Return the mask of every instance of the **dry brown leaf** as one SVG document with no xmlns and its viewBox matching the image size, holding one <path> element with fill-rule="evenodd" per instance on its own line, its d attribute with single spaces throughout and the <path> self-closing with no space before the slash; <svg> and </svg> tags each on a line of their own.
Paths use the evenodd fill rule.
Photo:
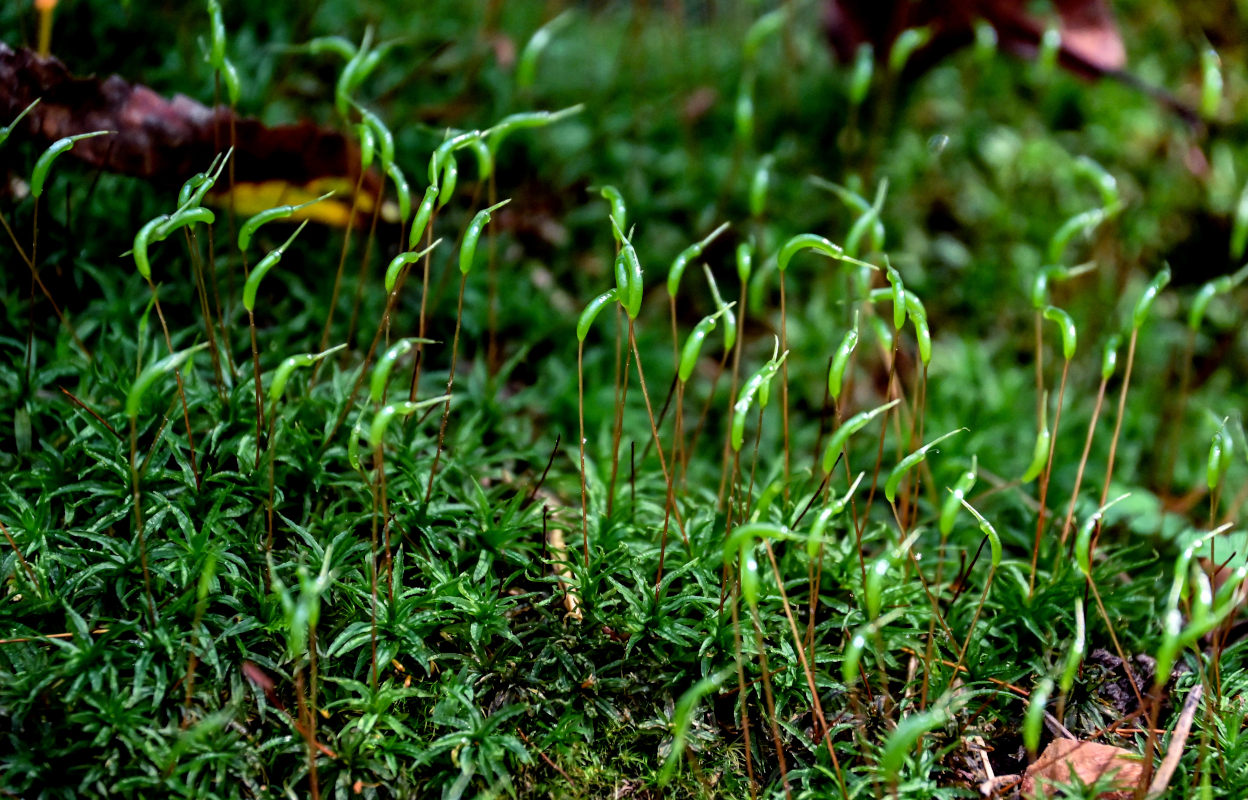
<svg viewBox="0 0 1248 800">
<path fill-rule="evenodd" d="M 1038 759 L 1028 767 L 1020 787 L 1023 798 L 1038 797 L 1037 789 L 1044 789 L 1049 797 L 1053 793 L 1050 787 L 1071 784 L 1076 777 L 1085 784 L 1092 784 L 1112 773 L 1113 790 L 1099 794 L 1100 800 L 1126 800 L 1132 796 L 1144 773 L 1144 765 L 1139 755 L 1122 748 L 1086 741 L 1063 739 L 1055 739 L 1046 748 Z"/>
<path fill-rule="evenodd" d="M 329 189 L 338 189 L 338 196 L 308 214 L 330 224 L 344 225 L 352 217 L 350 197 L 358 180 L 361 184 L 355 224 L 368 223 L 366 214 L 383 185 L 374 169 L 360 175 L 360 153 L 355 143 L 341 133 L 306 121 L 272 127 L 223 107 L 210 108 L 181 94 L 168 99 L 147 87 L 115 75 L 104 78 L 77 76 L 57 58 L 43 57 L 26 48 L 13 49 L 0 42 L 0 125 L 7 124 L 37 99 L 14 133 L 42 148 L 61 138 L 98 130 L 115 131 L 113 135 L 84 140 L 68 152 L 70 156 L 107 171 L 141 178 L 163 186 L 175 187 L 198 172 L 208 169 L 213 159 L 233 142 L 233 177 L 239 188 L 234 204 L 239 213 L 252 213 L 278 204 L 301 202 L 304 198 L 297 187 L 312 186 L 308 200 Z M 335 205 L 343 205 L 330 215 L 323 212 Z"/>
</svg>

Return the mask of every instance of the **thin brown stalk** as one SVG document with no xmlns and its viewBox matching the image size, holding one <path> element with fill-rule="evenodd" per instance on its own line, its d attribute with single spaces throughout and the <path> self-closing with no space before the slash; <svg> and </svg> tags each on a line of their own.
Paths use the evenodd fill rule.
<svg viewBox="0 0 1248 800">
<path fill-rule="evenodd" d="M 136 536 L 139 545 L 141 569 L 143 574 L 146 598 L 148 602 L 149 622 L 154 629 L 157 621 L 148 563 L 141 503 L 140 474 L 137 465 L 137 429 L 135 417 L 130 418 L 130 458 L 132 493 L 135 516 Z"/>
<path fill-rule="evenodd" d="M 781 366 L 781 394 L 783 429 L 784 455 L 784 497 L 787 502 L 789 496 L 790 460 L 790 434 L 789 411 L 788 382 L 788 359 L 783 359 Z M 785 283 L 783 270 L 781 271 L 780 280 L 781 339 L 780 346 L 780 352 L 787 353 L 787 316 Z"/>
<path fill-rule="evenodd" d="M 717 493 L 718 501 L 722 509 L 725 501 L 725 490 L 729 473 L 730 450 L 730 433 L 739 386 L 740 366 L 742 353 L 747 311 L 747 287 L 743 285 L 740 290 L 738 300 L 740 311 L 740 319 L 738 325 L 738 334 L 734 348 L 731 387 L 729 397 L 729 413 L 725 430 L 722 459 L 720 484 Z"/>
<path fill-rule="evenodd" d="M 432 252 L 427 251 L 423 260 L 422 291 L 420 308 L 419 312 L 418 335 L 420 339 L 426 339 L 427 321 L 427 300 L 429 293 L 429 286 Z M 409 389 L 409 401 L 415 401 L 418 391 L 423 362 L 423 354 L 424 342 L 417 341 L 412 377 Z M 432 246 L 433 232 L 437 217 L 436 206 L 426 227 L 426 237 L 425 248 Z"/>
<path fill-rule="evenodd" d="M 579 340 L 578 345 L 577 367 L 578 385 L 578 409 L 579 431 L 580 479 L 582 514 L 583 542 L 584 563 L 587 568 L 589 564 L 587 487 L 586 482 L 585 451 L 584 394 L 583 340 Z"/>
<path fill-rule="evenodd" d="M 192 227 L 188 226 L 184 231 L 187 246 L 192 258 L 193 272 L 196 284 L 196 293 L 199 300 L 210 350 L 219 401 L 225 406 L 227 400 L 224 388 L 224 378 L 219 355 L 214 327 L 208 302 L 202 262 L 199 251 L 197 238 Z"/>
<path fill-rule="evenodd" d="M 1060 381 L 1054 425 L 1051 433 L 1046 463 L 1040 479 L 1038 501 L 1039 505 L 1029 580 L 1029 597 L 1034 591 L 1039 549 L 1048 512 L 1047 497 L 1055 449 L 1060 425 L 1064 396 L 1070 364 L 1069 360 L 1065 360 Z"/>
<path fill-rule="evenodd" d="M 645 403 L 656 450 L 658 454 L 662 471 L 668 486 L 669 496 L 672 490 L 672 474 L 668 468 L 647 389 L 639 351 L 637 346 L 633 321 L 629 319 L 628 336 L 630 346 L 634 356 L 635 364 L 639 379 L 639 384 Z M 677 505 L 673 504 L 669 506 L 676 521 L 683 540 L 687 548 L 692 552 L 691 545 L 684 524 L 682 516 Z"/>
<path fill-rule="evenodd" d="M 761 627 L 756 610 L 751 608 L 751 620 L 753 624 L 756 645 L 761 673 L 768 720 L 771 732 L 781 779 L 785 794 L 786 800 L 791 800 L 792 794 L 787 775 L 787 765 L 776 713 L 774 695 Z"/>
<path fill-rule="evenodd" d="M 248 309 L 249 328 L 253 363 L 254 385 L 254 393 L 256 412 L 256 457 L 255 466 L 258 470 L 260 459 L 261 433 L 265 423 L 263 410 L 260 365 L 258 353 L 257 335 L 253 312 Z"/>
<path fill-rule="evenodd" d="M 178 396 L 181 403 L 188 441 L 189 451 L 189 461 L 197 491 L 202 487 L 199 473 L 196 463 L 196 453 L 193 432 L 189 417 L 189 409 L 187 404 L 180 367 L 174 371 L 178 389 Z M 172 356 L 174 352 L 167 324 L 160 304 L 156 287 L 149 278 L 148 282 L 153 294 L 155 309 L 162 328 L 168 351 Z M 257 450 L 257 467 L 259 455 Z M 257 449 L 260 441 L 257 439 Z"/>
<path fill-rule="evenodd" d="M 783 608 L 793 639 L 795 648 L 810 691 L 814 718 L 818 724 L 818 732 L 825 744 L 835 769 L 842 794 L 848 796 L 847 789 L 838 759 L 830 737 L 829 728 L 822 707 L 811 664 L 807 659 L 784 587 L 784 582 L 779 569 L 777 560 L 770 542 L 763 541 L 775 577 Z"/>
<path fill-rule="evenodd" d="M 107 421 L 67 389 L 63 386 L 59 386 L 60 390 L 76 405 L 88 413 L 104 426 L 107 430 L 120 440 L 124 440 L 121 434 L 116 431 Z"/>
<path fill-rule="evenodd" d="M 361 168 L 352 197 L 352 202 L 347 224 L 344 230 L 342 245 L 338 264 L 333 285 L 324 328 L 322 334 L 319 350 L 324 351 L 328 346 L 333 318 L 339 296 L 343 274 L 353 232 L 359 196 L 363 184 L 364 170 Z M 319 362 L 314 369 L 310 384 L 314 386 L 324 362 Z M 231 173 L 234 165 L 231 161 Z"/>
<path fill-rule="evenodd" d="M 26 572 L 31 584 L 32 588 L 38 589 L 38 583 L 32 567 L 26 559 L 6 525 L 0 520 L 0 529 L 7 540 L 12 550 L 23 567 Z"/>
<path fill-rule="evenodd" d="M 1105 478 L 1099 505 L 1104 506 L 1109 494 L 1118 443 L 1124 418 L 1126 400 L 1129 387 L 1138 335 L 1138 328 L 1133 328 L 1129 341 L 1127 358 L 1122 386 L 1120 392 L 1114 431 L 1108 456 Z M 1091 546 L 1094 551 L 1099 539 L 1102 521 L 1098 518 L 1095 534 L 1092 539 Z"/>
<path fill-rule="evenodd" d="M 456 322 L 454 332 L 451 358 L 446 391 L 447 397 L 440 424 L 437 448 L 430 470 L 426 492 L 425 500 L 427 504 L 432 496 L 433 486 L 444 444 L 449 417 L 451 401 L 451 397 L 457 364 L 458 346 L 461 328 L 464 293 L 466 284 L 467 274 L 462 274 L 458 298 Z"/>
<path fill-rule="evenodd" d="M 1103 406 L 1108 380 L 1107 376 L 1101 380 L 1094 405 L 1093 413 L 1089 424 L 1084 447 L 1078 467 L 1075 481 L 1067 511 L 1062 527 L 1059 545 L 1064 551 L 1071 526 L 1073 523 L 1075 506 L 1088 460 L 1098 419 Z"/>
<path fill-rule="evenodd" d="M 93 358 L 92 353 L 78 335 L 75 329 L 71 326 L 40 276 L 32 258 L 28 256 L 18 240 L 3 214 L 0 212 L 0 225 L 3 225 L 20 257 L 29 269 L 34 283 L 49 302 L 59 321 L 70 334 L 76 344 L 90 360 Z"/>
<path fill-rule="evenodd" d="M 741 712 L 741 724 L 743 735 L 747 777 L 751 800 L 756 800 L 757 794 L 756 782 L 752 761 L 750 734 L 749 706 L 744 672 L 742 638 L 740 628 L 739 612 L 736 592 L 734 590 L 731 606 L 731 610 L 736 668 L 738 680 L 738 694 Z"/>
<path fill-rule="evenodd" d="M 619 449 L 622 433 L 623 417 L 629 383 L 629 367 L 632 355 L 631 349 L 624 347 L 623 372 L 620 371 L 620 352 L 623 339 L 621 317 L 623 310 L 616 308 L 616 333 L 615 420 L 613 432 L 612 459 L 612 467 L 607 496 L 607 515 L 612 516 L 619 463 Z"/>
<path fill-rule="evenodd" d="M 376 193 L 374 197 L 374 205 L 369 232 L 361 259 L 346 341 L 351 344 L 358 320 L 364 285 L 367 281 L 369 264 L 376 235 L 376 231 L 383 200 L 383 184 L 379 181 Z"/>
</svg>

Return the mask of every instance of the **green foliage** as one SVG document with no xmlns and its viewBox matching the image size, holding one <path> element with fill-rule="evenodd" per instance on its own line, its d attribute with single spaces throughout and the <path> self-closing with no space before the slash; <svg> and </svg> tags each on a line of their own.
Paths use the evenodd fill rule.
<svg viewBox="0 0 1248 800">
<path fill-rule="evenodd" d="M 61 140 L 49 149 L 26 141 L 22 111 L 0 128 L 12 189 L 0 201 L 8 268 L 0 272 L 0 792 L 16 796 L 653 797 L 971 797 L 981 779 L 980 738 L 998 775 L 1021 772 L 1049 735 L 1046 712 L 1076 734 L 1143 751 L 1143 738 L 1103 731 L 1157 692 L 1138 727 L 1172 730 L 1181 699 L 1199 681 L 1206 695 L 1167 795 L 1243 796 L 1248 742 L 1241 606 L 1246 466 L 1242 255 L 1248 235 L 1244 139 L 1229 121 L 1245 102 L 1241 43 L 1195 41 L 1174 9 L 1122 16 L 1123 32 L 1149 83 L 1182 82 L 1208 127 L 1195 129 L 1147 95 L 1112 81 L 1086 83 L 1059 71 L 1057 29 L 1044 36 L 1039 69 L 1022 71 L 980 24 L 974 50 L 949 56 L 907 85 L 931 28 L 832 64 L 814 3 L 659 8 L 613 3 L 548 15 L 545 4 L 428 3 L 407 15 L 345 3 L 220 5 L 201 15 L 105 3 L 58 17 L 54 46 L 79 72 L 118 73 L 165 93 L 220 100 L 267 121 L 330 120 L 359 140 L 358 164 L 386 180 L 376 227 L 272 226 L 329 195 L 235 218 L 227 192 L 228 148 L 180 190 L 87 170 Z M 31 29 L 29 4 L 8 4 L 0 23 L 14 38 Z M 1063 374 L 1062 427 L 1048 428 L 1046 395 Z M 670 264 L 663 291 L 645 284 L 643 265 Z M 1046 318 L 1061 332 L 1061 360 L 1038 332 Z M 786 281 L 787 316 L 780 322 L 775 271 Z M 721 322 L 725 347 L 702 347 Z M 708 282 L 681 280 L 700 261 Z M 425 414 L 444 407 L 440 433 Z"/>
</svg>

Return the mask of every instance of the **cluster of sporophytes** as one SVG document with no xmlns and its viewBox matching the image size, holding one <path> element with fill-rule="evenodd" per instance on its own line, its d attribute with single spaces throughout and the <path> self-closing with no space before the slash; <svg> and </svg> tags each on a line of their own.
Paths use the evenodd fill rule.
<svg viewBox="0 0 1248 800">
<path fill-rule="evenodd" d="M 1189 199 L 1138 199 L 1141 180 L 1093 141 L 1016 133 L 992 119 L 967 118 L 988 134 L 907 130 L 898 79 L 920 34 L 906 35 L 878 68 L 869 53 L 842 73 L 817 61 L 808 10 L 785 5 L 756 19 L 666 20 L 567 12 L 550 20 L 469 18 L 446 46 L 453 69 L 477 69 L 488 100 L 463 127 L 404 131 L 402 105 L 369 103 L 407 75 L 394 53 L 432 42 L 316 37 L 288 57 L 333 63 L 332 111 L 359 143 L 360 170 L 384 174 L 389 203 L 364 204 L 359 185 L 242 216 L 231 205 L 230 147 L 175 195 L 99 177 L 113 192 L 95 192 L 64 156 L 72 139 L 26 155 L 29 196 L 5 201 L 3 456 L 0 671 L 0 788 L 15 795 L 441 796 L 973 796 L 979 781 L 1025 770 L 1052 737 L 1113 743 L 1143 756 L 1145 785 L 1169 796 L 1239 796 L 1246 788 L 1243 635 L 1245 456 L 1240 318 L 1243 269 L 1175 290 L 1158 219 Z M 634 103 L 686 89 L 669 52 L 674 38 L 731 67 L 707 144 L 674 112 L 643 126 Z M 796 66 L 804 59 L 863 131 L 846 139 L 841 182 L 809 177 L 802 113 L 786 117 L 785 95 L 811 96 Z M 1075 92 L 1045 65 L 1022 78 L 985 35 L 975 53 L 930 77 L 936 85 L 980 71 L 983 93 Z M 209 1 L 205 64 L 231 106 L 248 96 L 218 3 Z M 599 65 L 604 40 L 630 45 L 607 69 L 639 73 L 623 100 L 586 87 L 550 61 Z M 937 206 L 986 226 L 981 240 L 911 230 Z M 1230 209 L 1229 262 L 1244 257 L 1248 203 L 1211 186 L 1207 203 Z M 307 223 L 317 203 L 334 201 L 364 223 L 335 230 Z M 483 41 L 524 35 L 513 64 L 481 65 Z M 1189 735 L 1172 734 L 1183 699 L 1204 692 Z M 1219 114 L 1220 74 L 1204 60 L 1205 113 Z M 558 220 L 532 200 L 542 184 L 563 189 Z M 1106 125 L 1135 121 L 1150 101 L 1134 97 Z M 144 211 L 119 239 L 120 199 Z M 929 195 L 929 185 L 970 193 L 981 206 Z M 641 134 L 680 148 L 674 169 Z M 1215 138 L 1209 148 L 1226 161 L 1243 154 Z M 1078 87 L 1091 107 L 1114 89 Z"/>
</svg>

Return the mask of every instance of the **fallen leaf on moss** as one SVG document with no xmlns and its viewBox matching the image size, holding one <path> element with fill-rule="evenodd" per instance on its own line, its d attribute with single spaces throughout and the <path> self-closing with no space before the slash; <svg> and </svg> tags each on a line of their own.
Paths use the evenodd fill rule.
<svg viewBox="0 0 1248 800">
<path fill-rule="evenodd" d="M 1045 797 L 1054 795 L 1051 787 L 1071 784 L 1076 778 L 1088 786 L 1108 776 L 1114 788 L 1099 795 L 1100 800 L 1126 800 L 1132 796 L 1144 773 L 1144 765 L 1139 755 L 1125 749 L 1093 742 L 1068 739 L 1055 739 L 1045 749 L 1038 759 L 1028 767 L 1020 786 L 1021 795 L 1025 798 L 1039 797 L 1038 789 L 1045 791 Z"/>
<path fill-rule="evenodd" d="M 269 126 L 224 107 L 210 108 L 181 94 L 168 99 L 147 87 L 114 75 L 104 78 L 75 76 L 59 59 L 42 57 L 27 48 L 12 49 L 0 42 L 0 124 L 8 123 L 35 100 L 39 100 L 18 126 L 14 134 L 41 147 L 65 137 L 96 130 L 116 131 L 115 135 L 82 141 L 68 154 L 100 169 L 144 179 L 164 187 L 175 187 L 208 167 L 216 155 L 233 145 L 234 208 L 244 216 L 280 204 L 296 204 L 333 188 L 335 196 L 296 215 L 293 219 L 312 218 L 321 223 L 345 227 L 352 215 L 352 194 L 358 182 L 360 189 L 355 206 L 355 225 L 367 224 L 382 184 L 379 176 L 371 169 L 361 177 L 359 148 L 343 134 L 308 122 Z M 221 205 L 228 204 L 228 190 L 209 196 Z M 217 188 L 228 189 L 224 179 Z"/>
</svg>

